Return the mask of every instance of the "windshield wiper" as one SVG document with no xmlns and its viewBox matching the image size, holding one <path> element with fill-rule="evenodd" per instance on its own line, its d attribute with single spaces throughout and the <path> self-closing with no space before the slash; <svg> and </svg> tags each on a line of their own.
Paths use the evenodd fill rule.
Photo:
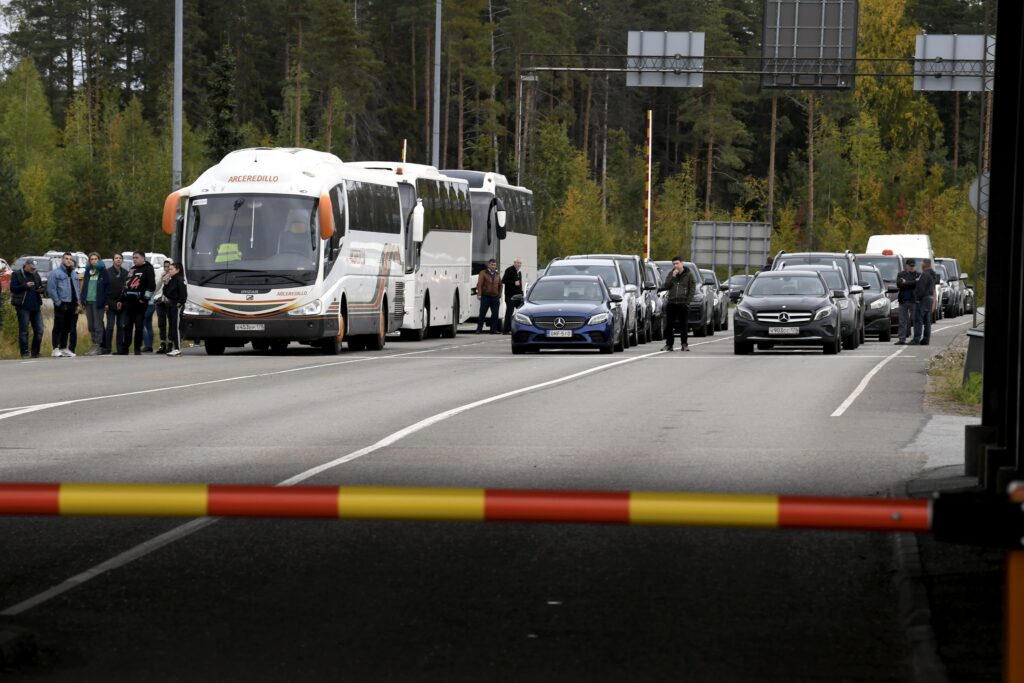
<svg viewBox="0 0 1024 683">
<path fill-rule="evenodd" d="M 307 286 L 310 284 L 288 274 L 272 273 L 257 271 L 233 271 L 235 272 L 252 273 L 243 275 L 242 277 L 253 277 L 276 278 L 282 278 L 300 286 Z"/>
<path fill-rule="evenodd" d="M 224 269 L 219 269 L 211 272 L 213 273 L 195 284 L 198 286 L 202 286 L 223 275 L 230 273 L 245 273 L 262 274 L 262 271 L 249 269 L 233 269 L 228 268 Z"/>
</svg>

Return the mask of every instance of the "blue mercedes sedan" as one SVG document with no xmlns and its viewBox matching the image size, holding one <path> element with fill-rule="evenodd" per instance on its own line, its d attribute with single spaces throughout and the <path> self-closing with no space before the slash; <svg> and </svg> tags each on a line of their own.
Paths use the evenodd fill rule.
<svg viewBox="0 0 1024 683">
<path fill-rule="evenodd" d="M 511 348 L 514 355 L 549 348 L 598 348 L 602 354 L 624 350 L 624 327 L 621 307 L 622 297 L 611 293 L 601 278 L 593 275 L 551 275 L 538 278 L 524 298 L 518 294 L 512 301 L 523 303 L 513 315 Z"/>
</svg>

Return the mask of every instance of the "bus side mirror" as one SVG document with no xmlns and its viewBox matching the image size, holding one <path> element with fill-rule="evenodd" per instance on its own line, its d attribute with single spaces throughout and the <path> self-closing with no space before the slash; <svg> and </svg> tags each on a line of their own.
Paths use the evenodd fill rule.
<svg viewBox="0 0 1024 683">
<path fill-rule="evenodd" d="M 500 241 L 506 238 L 507 232 L 506 227 L 507 213 L 504 204 L 500 198 L 494 198 L 495 205 L 496 233 Z"/>
<path fill-rule="evenodd" d="M 329 194 L 326 193 L 321 195 L 318 207 L 318 212 L 320 235 L 321 240 L 329 240 L 334 236 L 335 230 L 334 219 L 331 200 Z"/>
<path fill-rule="evenodd" d="M 413 210 L 412 217 L 412 238 L 414 242 L 421 243 L 424 238 L 424 210 L 421 199 L 417 199 L 417 203 Z"/>
<path fill-rule="evenodd" d="M 174 236 L 177 221 L 178 211 L 180 207 L 181 192 L 175 191 L 168 195 L 165 200 L 162 217 L 162 231 L 169 236 Z"/>
</svg>

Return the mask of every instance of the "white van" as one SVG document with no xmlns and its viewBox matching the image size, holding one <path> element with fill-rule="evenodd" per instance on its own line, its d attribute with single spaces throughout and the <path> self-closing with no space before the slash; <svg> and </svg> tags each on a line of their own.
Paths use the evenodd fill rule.
<svg viewBox="0 0 1024 683">
<path fill-rule="evenodd" d="M 901 255 L 905 258 L 921 259 L 926 258 L 934 260 L 934 255 L 929 234 L 884 234 L 870 236 L 867 244 L 866 253 L 871 254 L 881 254 L 888 253 Z"/>
</svg>

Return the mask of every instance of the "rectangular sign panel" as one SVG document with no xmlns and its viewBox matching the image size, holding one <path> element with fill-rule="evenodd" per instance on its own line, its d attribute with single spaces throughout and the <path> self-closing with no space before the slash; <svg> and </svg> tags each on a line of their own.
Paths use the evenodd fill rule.
<svg viewBox="0 0 1024 683">
<path fill-rule="evenodd" d="M 693 221 L 692 226 L 691 249 L 691 260 L 699 266 L 714 268 L 719 267 L 727 267 L 730 274 L 735 270 L 747 271 L 761 268 L 769 257 L 772 226 L 767 223 L 720 221 Z"/>
<path fill-rule="evenodd" d="M 628 31 L 627 86 L 662 87 L 703 87 L 705 33 L 700 32 L 634 31 Z"/>
<path fill-rule="evenodd" d="M 762 43 L 762 87 L 793 89 L 852 89 L 854 84 L 857 32 L 858 0 L 764 0 L 764 29 Z"/>
<path fill-rule="evenodd" d="M 975 35 L 935 35 L 921 34 L 916 37 L 914 72 L 914 91 L 971 91 L 992 90 L 995 61 L 995 36 Z"/>
</svg>

